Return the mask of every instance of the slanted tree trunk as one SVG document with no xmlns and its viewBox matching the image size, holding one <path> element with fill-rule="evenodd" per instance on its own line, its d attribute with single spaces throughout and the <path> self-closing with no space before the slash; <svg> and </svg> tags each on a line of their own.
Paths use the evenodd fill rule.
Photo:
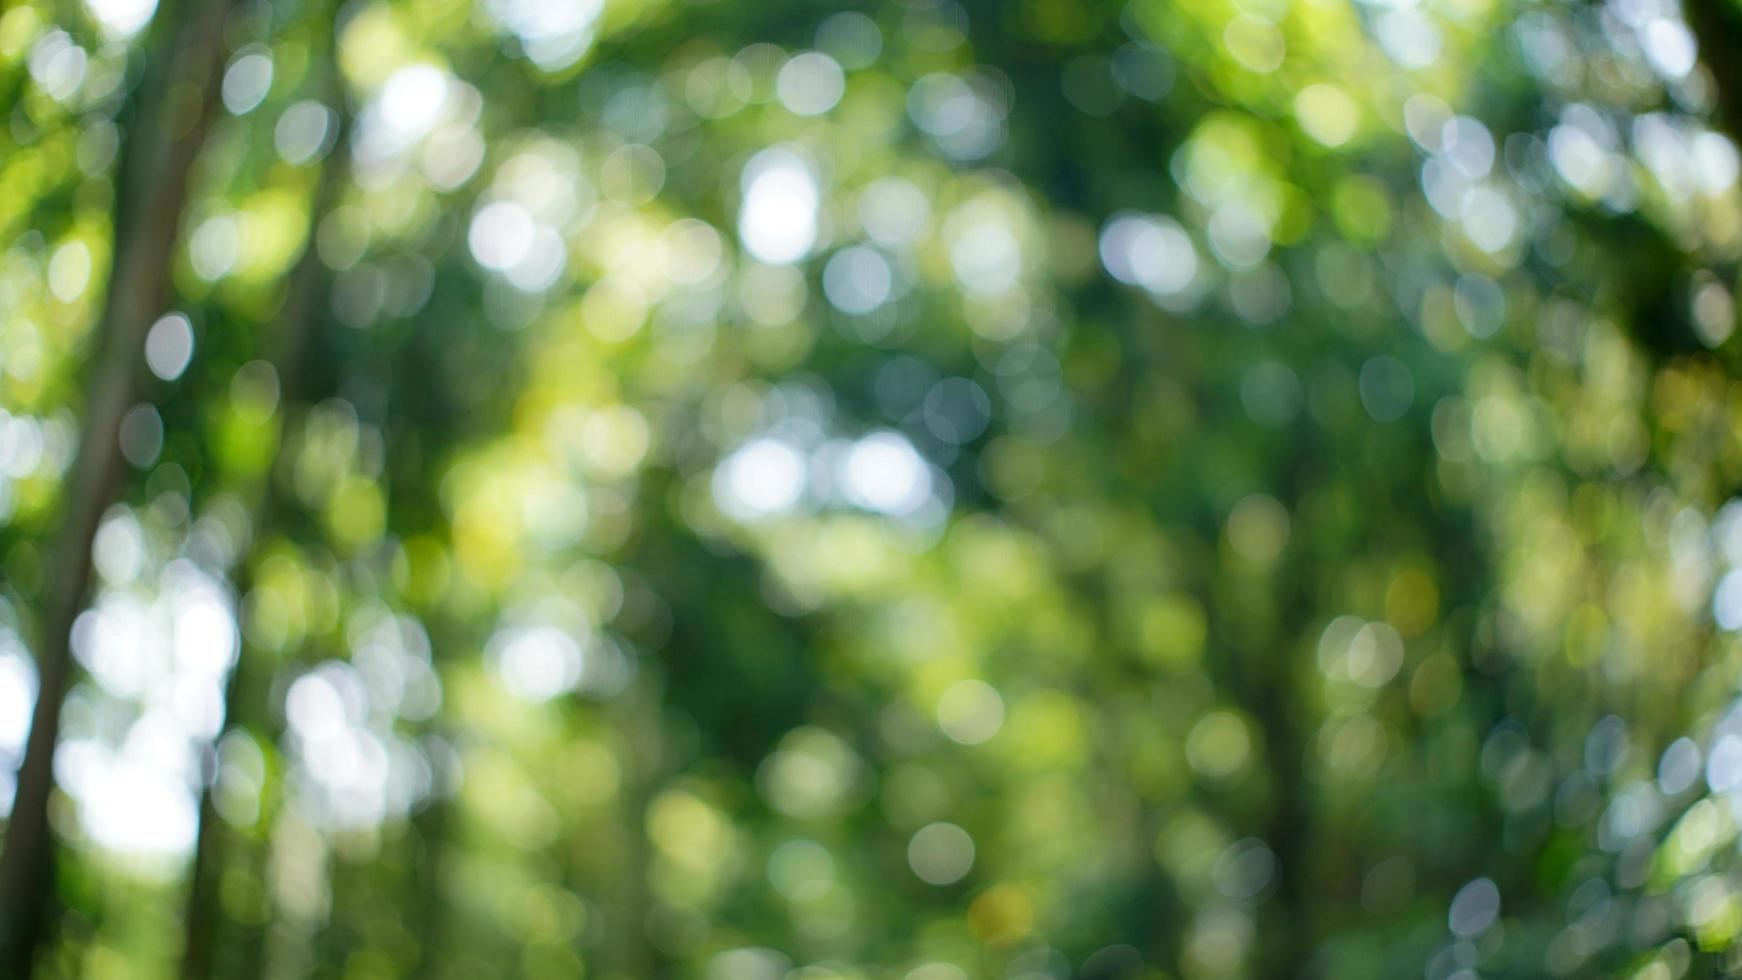
<svg viewBox="0 0 1742 980">
<path fill-rule="evenodd" d="M 77 454 L 66 477 L 64 520 L 56 535 L 39 607 L 37 647 L 38 693 L 0 863 L 0 977 L 27 978 L 52 919 L 53 838 L 47 819 L 62 702 L 71 678 L 70 633 L 73 621 L 88 599 L 92 568 L 92 545 L 102 514 L 114 499 L 123 470 L 118 439 L 119 422 L 135 398 L 144 337 L 170 294 L 172 261 L 191 168 L 206 135 L 214 109 L 223 62 L 222 25 L 235 0 L 192 0 L 189 10 L 167 5 L 156 14 L 147 45 L 148 69 L 136 96 L 136 111 L 126 139 L 117 180 L 113 262 L 93 359 L 87 373 L 84 424 Z"/>
</svg>

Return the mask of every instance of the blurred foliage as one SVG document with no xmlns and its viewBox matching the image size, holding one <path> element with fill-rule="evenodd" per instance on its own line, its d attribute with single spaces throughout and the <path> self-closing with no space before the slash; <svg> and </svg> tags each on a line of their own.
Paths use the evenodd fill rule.
<svg viewBox="0 0 1742 980">
<path fill-rule="evenodd" d="M 793 0 L 248 0 L 224 21 L 221 112 L 203 142 L 170 268 L 175 296 L 143 341 L 141 398 L 119 428 L 128 475 L 92 544 L 97 570 L 55 755 L 57 883 L 40 976 L 905 978 L 1711 977 L 1742 969 L 1742 659 L 1742 392 L 1734 333 L 1742 203 L 1735 135 L 1742 14 L 1719 1 L 1499 2 L 908 0 L 859 11 Z M 167 136 L 130 123 L 152 52 L 153 0 L 13 0 L 0 21 L 0 801 L 10 800 L 36 686 L 31 651 L 115 242 L 118 155 Z M 195 925 L 211 934 L 211 963 L 181 967 Z M 189 891 L 195 851 L 215 886 Z"/>
</svg>

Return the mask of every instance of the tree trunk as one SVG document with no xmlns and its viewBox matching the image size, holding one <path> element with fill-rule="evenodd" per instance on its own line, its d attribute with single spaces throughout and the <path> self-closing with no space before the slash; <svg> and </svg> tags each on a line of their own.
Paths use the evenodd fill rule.
<svg viewBox="0 0 1742 980">
<path fill-rule="evenodd" d="M 53 842 L 48 815 L 61 706 L 71 678 L 70 629 L 87 599 L 92 571 L 92 543 L 104 510 L 113 501 L 123 468 L 117 435 L 121 418 L 135 398 L 144 336 L 169 296 L 173 255 L 190 172 L 211 120 L 222 66 L 222 26 L 234 0 L 201 0 L 178 32 L 170 10 L 160 10 L 149 30 L 148 69 L 140 89 L 117 180 L 113 263 L 86 389 L 88 398 L 80 444 L 65 484 L 67 504 L 54 544 L 41 602 L 37 654 L 39 689 L 0 862 L 0 977 L 27 978 L 52 917 Z"/>
<path fill-rule="evenodd" d="M 310 205 L 305 249 L 291 276 L 286 302 L 279 315 L 268 359 L 279 375 L 284 408 L 280 412 L 280 426 L 298 397 L 305 353 L 322 320 L 321 301 L 330 280 L 316 250 L 315 239 L 321 220 L 336 207 L 348 168 L 349 116 L 336 78 L 328 83 L 340 124 L 337 140 L 323 168 Z M 219 916 L 217 889 L 224 835 L 214 803 L 215 766 L 209 766 L 203 783 L 185 924 L 185 944 L 181 975 L 188 980 L 213 977 L 213 941 Z M 244 644 L 225 686 L 226 719 L 234 727 L 244 725 L 254 706 L 246 700 L 266 686 L 253 676 L 253 660 Z M 259 542 L 275 526 L 281 503 L 270 467 L 254 490 L 252 542 Z M 238 564 L 232 579 L 239 605 L 251 587 L 251 576 L 246 555 Z"/>
<path fill-rule="evenodd" d="M 648 874 L 652 858 L 646 823 L 647 810 L 657 790 L 664 765 L 662 722 L 663 679 L 650 663 L 643 663 L 619 701 L 613 723 L 625 755 L 622 771 L 621 808 L 623 850 L 617 868 L 614 899 L 616 918 L 608 923 L 612 940 L 604 952 L 607 968 L 601 974 L 611 980 L 639 980 L 661 975 L 659 960 L 649 942 L 648 919 L 654 903 Z"/>
<path fill-rule="evenodd" d="M 1742 11 L 1730 0 L 1688 0 L 1685 7 L 1687 21 L 1696 34 L 1703 63 L 1711 73 L 1716 91 L 1716 119 L 1734 140 L 1742 143 L 1742 62 L 1738 61 L 1735 39 L 1742 36 Z"/>
</svg>

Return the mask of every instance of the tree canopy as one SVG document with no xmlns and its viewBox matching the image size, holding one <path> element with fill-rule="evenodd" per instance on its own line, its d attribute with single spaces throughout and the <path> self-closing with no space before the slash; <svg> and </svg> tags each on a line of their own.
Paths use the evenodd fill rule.
<svg viewBox="0 0 1742 980">
<path fill-rule="evenodd" d="M 1005 0 L 759 0 L 6 0 L 0 12 L 0 808 L 0 977 L 673 978 L 768 980 L 1720 977 L 1742 968 L 1742 355 L 1734 334 L 1742 253 L 1742 9 L 1731 0 Z"/>
</svg>

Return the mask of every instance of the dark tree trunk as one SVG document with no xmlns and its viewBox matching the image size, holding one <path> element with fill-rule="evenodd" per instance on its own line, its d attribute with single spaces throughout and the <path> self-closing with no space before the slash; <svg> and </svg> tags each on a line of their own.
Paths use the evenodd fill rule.
<svg viewBox="0 0 1742 980">
<path fill-rule="evenodd" d="M 314 243 L 321 220 L 336 207 L 348 168 L 349 115 L 336 77 L 327 83 L 340 123 L 336 144 L 325 164 L 310 204 L 305 249 L 291 275 L 286 302 L 277 319 L 277 327 L 268 359 L 278 372 L 284 407 L 280 414 L 281 426 L 292 405 L 304 400 L 301 381 L 306 350 L 324 317 L 321 303 L 330 281 Z M 214 803 L 215 764 L 207 767 L 201 794 L 196 841 L 185 920 L 185 944 L 181 975 L 188 980 L 197 980 L 218 975 L 214 968 L 214 939 L 220 915 L 217 898 L 226 835 Z M 244 644 L 225 686 L 226 718 L 231 727 L 246 726 L 251 717 L 265 717 L 264 705 L 255 703 L 265 687 L 266 678 L 254 676 L 255 659 Z M 254 489 L 252 542 L 258 542 L 277 525 L 281 502 L 270 468 Z M 239 605 L 252 586 L 247 556 L 239 562 L 232 578 Z"/>
<path fill-rule="evenodd" d="M 603 975 L 615 980 L 661 976 L 659 961 L 648 939 L 648 917 L 653 905 L 649 879 L 651 857 L 646 825 L 647 808 L 657 791 L 663 766 L 662 726 L 663 680 L 650 664 L 643 664 L 617 706 L 614 726 L 625 753 L 623 772 L 621 831 L 624 848 L 617 866 L 614 898 L 618 919 L 610 923 L 612 940 L 606 953 L 608 968 Z"/>
<path fill-rule="evenodd" d="M 1726 129 L 1733 140 L 1742 142 L 1742 61 L 1738 61 L 1737 39 L 1742 38 L 1742 10 L 1731 0 L 1687 0 L 1685 7 L 1687 20 L 1697 37 L 1702 61 L 1712 76 L 1716 92 L 1717 107 L 1716 120 Z"/>
<path fill-rule="evenodd" d="M 222 26 L 234 0 L 199 0 L 178 26 L 174 8 L 159 10 L 149 30 L 147 72 L 139 90 L 117 180 L 113 264 L 86 387 L 87 400 L 79 449 L 66 478 L 66 509 L 51 552 L 51 565 L 41 597 L 37 644 L 38 694 L 0 864 L 0 977 L 27 978 L 53 917 L 53 842 L 48 816 L 61 705 L 71 679 L 70 629 L 87 599 L 92 571 L 92 543 L 103 513 L 114 498 L 123 472 L 118 441 L 119 422 L 135 397 L 144 336 L 169 297 L 173 256 L 191 168 L 213 115 L 222 63 Z"/>
</svg>

